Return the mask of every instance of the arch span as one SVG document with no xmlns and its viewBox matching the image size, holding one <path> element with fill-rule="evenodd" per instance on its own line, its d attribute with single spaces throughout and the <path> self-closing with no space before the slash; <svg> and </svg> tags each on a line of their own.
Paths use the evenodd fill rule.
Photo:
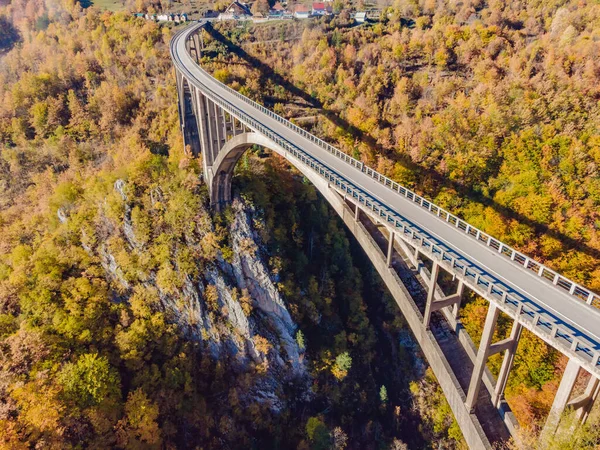
<svg viewBox="0 0 600 450">
<path fill-rule="evenodd" d="M 219 209 L 232 200 L 231 187 L 234 169 L 237 163 L 246 150 L 254 145 L 258 145 L 275 152 L 286 159 L 314 185 L 321 194 L 325 197 L 338 213 L 342 215 L 344 207 L 342 198 L 329 188 L 329 184 L 321 177 L 275 142 L 262 134 L 255 132 L 246 132 L 233 137 L 223 145 L 210 170 L 211 174 L 209 182 L 210 186 L 211 203 Z"/>
<path fill-rule="evenodd" d="M 443 353 L 434 336 L 424 324 L 422 314 L 391 264 L 391 255 L 398 243 L 394 233 L 386 232 L 389 237 L 387 254 L 383 252 L 363 222 L 370 224 L 372 219 L 378 226 L 388 228 L 385 224 L 355 206 L 353 210 L 344 197 L 324 178 L 271 139 L 257 132 L 251 131 L 232 137 L 221 149 L 213 164 L 209 182 L 210 187 L 211 203 L 219 210 L 231 200 L 231 189 L 233 174 L 236 164 L 245 152 L 254 145 L 259 145 L 277 153 L 288 161 L 311 182 L 341 218 L 347 228 L 354 236 L 390 290 L 427 358 L 428 362 L 434 367 L 436 375 L 471 448 L 484 449 L 492 449 L 491 444 L 480 422 L 465 406 L 465 395 L 449 364 L 445 361 Z M 510 410 L 508 410 L 509 421 L 516 426 Z M 505 440 L 504 430 L 497 432 Z"/>
</svg>

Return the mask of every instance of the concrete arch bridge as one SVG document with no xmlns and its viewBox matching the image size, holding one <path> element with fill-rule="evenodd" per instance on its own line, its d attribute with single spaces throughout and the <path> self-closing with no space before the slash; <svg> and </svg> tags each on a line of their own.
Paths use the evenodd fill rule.
<svg viewBox="0 0 600 450">
<path fill-rule="evenodd" d="M 568 362 L 543 433 L 553 434 L 559 425 L 560 416 L 567 407 L 574 408 L 581 423 L 586 420 L 600 388 L 600 299 L 596 294 L 498 240 L 395 182 L 216 80 L 199 65 L 202 48 L 202 30 L 208 23 L 200 22 L 181 30 L 172 38 L 170 50 L 176 73 L 180 118 L 185 143 L 196 154 L 202 153 L 204 177 L 209 187 L 211 202 L 217 209 L 231 200 L 231 182 L 235 165 L 246 149 L 255 144 L 268 148 L 285 158 L 310 180 L 340 216 L 367 254 L 394 297 L 439 382 L 470 449 L 484 449 L 516 432 L 517 424 L 503 396 L 522 329 L 527 329 L 568 357 Z M 475 346 L 460 322 L 459 310 L 465 287 L 489 301 L 489 306 L 479 346 Z M 493 335 L 500 311 L 514 320 L 508 339 L 493 343 Z M 494 377 L 486 367 L 487 358 L 497 353 L 504 354 L 499 377 Z M 580 372 L 591 374 L 584 393 L 572 399 L 575 382 Z M 424 294 L 421 301 L 409 292 L 404 282 L 408 276 L 418 281 Z M 445 293 L 439 285 L 441 271 L 452 276 L 454 288 Z M 431 321 L 433 313 L 439 320 Z"/>
</svg>

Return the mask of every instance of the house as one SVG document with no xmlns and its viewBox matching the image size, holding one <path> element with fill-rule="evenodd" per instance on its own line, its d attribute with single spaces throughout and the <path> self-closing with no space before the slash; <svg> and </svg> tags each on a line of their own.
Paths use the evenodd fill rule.
<svg viewBox="0 0 600 450">
<path fill-rule="evenodd" d="M 246 20 L 252 17 L 249 7 L 245 4 L 238 1 L 235 1 L 229 5 L 225 11 L 218 16 L 218 20 Z"/>
<path fill-rule="evenodd" d="M 268 20 L 268 16 L 261 12 L 257 12 L 253 14 L 252 19 L 255 22 L 263 22 L 267 20 Z"/>
<path fill-rule="evenodd" d="M 369 9 L 367 10 L 366 11 L 366 19 L 370 21 L 380 21 L 381 17 L 382 17 L 383 11 L 380 9 Z"/>
<path fill-rule="evenodd" d="M 355 15 L 355 21 L 358 23 L 363 23 L 367 21 L 367 13 L 363 11 L 359 12 L 358 11 Z"/>
<path fill-rule="evenodd" d="M 282 17 L 285 13 L 285 9 L 279 1 L 277 1 L 270 10 L 269 13 L 269 17 Z"/>
<path fill-rule="evenodd" d="M 332 13 L 332 9 L 330 5 L 325 6 L 325 3 L 321 2 L 314 2 L 312 5 L 312 15 L 318 16 L 329 15 Z"/>
<path fill-rule="evenodd" d="M 310 17 L 311 11 L 308 6 L 307 6 L 303 4 L 297 4 L 294 10 L 294 17 L 298 19 L 306 19 Z"/>
</svg>

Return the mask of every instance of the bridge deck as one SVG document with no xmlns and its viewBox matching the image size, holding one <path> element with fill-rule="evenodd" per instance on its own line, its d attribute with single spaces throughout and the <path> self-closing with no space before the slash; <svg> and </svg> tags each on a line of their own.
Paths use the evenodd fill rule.
<svg viewBox="0 0 600 450">
<path fill-rule="evenodd" d="M 176 50 L 174 56 L 179 70 L 183 72 L 186 78 L 205 92 L 206 88 L 228 103 L 240 109 L 262 125 L 314 158 L 329 169 L 391 209 L 413 226 L 471 269 L 479 273 L 493 278 L 523 299 L 523 301 L 553 323 L 568 327 L 591 348 L 596 350 L 600 348 L 600 310 L 576 299 L 547 280 L 538 276 L 480 242 L 398 193 L 381 184 L 356 167 L 345 162 L 291 128 L 283 124 L 258 108 L 246 103 L 200 68 L 186 51 L 184 39 L 175 39 Z"/>
</svg>

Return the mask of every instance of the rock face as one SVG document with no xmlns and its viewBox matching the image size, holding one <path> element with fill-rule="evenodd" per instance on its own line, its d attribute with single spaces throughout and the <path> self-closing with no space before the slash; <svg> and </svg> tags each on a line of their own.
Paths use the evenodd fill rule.
<svg viewBox="0 0 600 450">
<path fill-rule="evenodd" d="M 296 374 L 301 374 L 305 369 L 302 363 L 299 349 L 294 336 L 297 326 L 293 321 L 281 296 L 269 274 L 268 269 L 260 256 L 260 251 L 256 243 L 260 241 L 258 235 L 251 229 L 251 218 L 253 210 L 246 208 L 240 200 L 236 199 L 232 206 L 235 213 L 235 218 L 231 227 L 232 242 L 234 257 L 230 266 L 238 286 L 242 289 L 247 289 L 258 312 L 255 317 L 265 320 L 278 337 L 278 343 L 282 351 L 276 352 L 285 362 L 289 363 Z M 224 266 L 224 272 L 230 269 Z"/>
<path fill-rule="evenodd" d="M 189 339 L 199 341 L 213 358 L 228 361 L 232 370 L 247 371 L 251 364 L 260 365 L 266 369 L 258 384 L 249 390 L 246 401 L 267 402 L 275 412 L 283 408 L 285 402 L 276 394 L 283 384 L 293 382 L 308 386 L 308 376 L 302 354 L 294 337 L 297 327 L 292 319 L 284 301 L 275 284 L 264 261 L 265 250 L 252 226 L 256 212 L 237 198 L 232 205 L 233 217 L 229 228 L 232 256 L 225 259 L 219 252 L 214 263 L 202 266 L 202 273 L 197 279 L 185 278 L 182 289 L 176 293 L 163 292 L 157 285 L 157 273 L 146 273 L 142 285 L 157 291 L 161 307 L 170 320 L 177 323 Z M 143 252 L 144 247 L 136 238 L 135 228 L 131 218 L 132 207 L 128 199 L 126 182 L 118 179 L 113 186 L 124 202 L 122 224 L 118 227 L 105 225 L 103 229 L 109 229 L 111 233 L 118 233 L 128 244 L 130 253 Z M 108 276 L 123 291 L 132 291 L 131 282 L 126 281 L 123 268 L 118 266 L 116 257 L 111 254 L 107 245 L 101 243 L 95 250 Z M 190 238 L 183 245 L 199 248 L 203 237 Z M 304 395 L 310 395 L 307 387 Z M 121 300 L 128 295 L 120 295 Z"/>
</svg>

